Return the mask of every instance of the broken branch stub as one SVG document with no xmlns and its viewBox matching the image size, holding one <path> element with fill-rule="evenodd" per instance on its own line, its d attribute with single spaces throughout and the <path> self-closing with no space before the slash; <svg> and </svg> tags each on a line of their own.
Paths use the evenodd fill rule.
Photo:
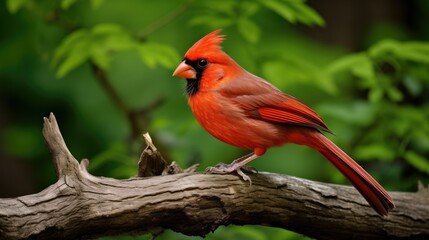
<svg viewBox="0 0 429 240">
<path fill-rule="evenodd" d="M 153 143 L 149 133 L 144 133 L 143 136 L 147 145 L 147 146 L 143 151 L 140 157 L 138 164 L 138 177 L 145 177 L 156 176 L 161 175 L 168 165 L 167 161 L 163 158 L 161 154 Z"/>
</svg>

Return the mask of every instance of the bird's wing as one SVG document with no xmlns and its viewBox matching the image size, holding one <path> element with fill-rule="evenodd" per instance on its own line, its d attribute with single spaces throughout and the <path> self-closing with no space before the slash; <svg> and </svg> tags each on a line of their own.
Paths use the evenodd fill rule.
<svg viewBox="0 0 429 240">
<path fill-rule="evenodd" d="M 234 83 L 228 84 L 228 86 L 220 90 L 220 93 L 238 106 L 250 117 L 261 119 L 267 121 L 286 124 L 297 125 L 315 128 L 333 133 L 327 126 L 318 114 L 299 100 L 282 92 L 272 85 L 264 80 L 252 75 L 253 81 L 247 81 L 243 79 Z"/>
<path fill-rule="evenodd" d="M 322 119 L 311 109 L 298 100 L 290 96 L 286 96 L 286 100 L 276 105 L 268 106 L 260 106 L 257 110 L 262 119 L 277 122 L 289 124 L 301 125 L 315 128 L 323 130 L 332 133 L 332 132 L 326 125 Z"/>
</svg>

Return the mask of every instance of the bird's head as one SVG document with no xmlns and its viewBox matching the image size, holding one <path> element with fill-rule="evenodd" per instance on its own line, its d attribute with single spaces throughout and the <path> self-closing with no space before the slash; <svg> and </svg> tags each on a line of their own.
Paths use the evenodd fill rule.
<svg viewBox="0 0 429 240">
<path fill-rule="evenodd" d="M 224 36 L 218 34 L 222 31 L 219 29 L 208 34 L 195 43 L 186 53 L 183 60 L 174 71 L 173 76 L 177 76 L 187 80 L 187 87 L 186 89 L 188 97 L 194 95 L 203 88 L 205 90 L 213 88 L 219 84 L 220 80 L 230 78 L 233 74 L 237 72 L 237 69 L 241 69 L 235 61 L 222 51 L 220 44 L 224 40 Z"/>
</svg>

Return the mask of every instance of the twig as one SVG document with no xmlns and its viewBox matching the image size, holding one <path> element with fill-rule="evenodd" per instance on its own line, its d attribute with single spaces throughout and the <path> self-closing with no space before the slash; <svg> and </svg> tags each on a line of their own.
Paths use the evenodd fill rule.
<svg viewBox="0 0 429 240">
<path fill-rule="evenodd" d="M 117 92 L 110 83 L 106 74 L 106 72 L 93 62 L 91 60 L 90 65 L 91 63 L 91 68 L 95 77 L 95 78 L 99 83 L 100 85 L 105 91 L 119 110 L 126 116 L 128 115 L 128 108 L 121 98 Z"/>
<path fill-rule="evenodd" d="M 48 118 L 44 118 L 44 122 L 43 135 L 46 143 L 51 153 L 54 167 L 55 167 L 57 177 L 59 179 L 65 176 L 74 174 L 78 172 L 78 165 L 76 161 L 68 149 L 62 136 L 57 122 L 55 117 L 52 112 Z"/>
<path fill-rule="evenodd" d="M 146 123 L 144 122 L 139 123 L 135 112 L 130 111 L 122 99 L 117 92 L 113 87 L 109 81 L 105 71 L 93 62 L 90 62 L 95 79 L 99 82 L 100 86 L 104 89 L 106 93 L 118 109 L 126 118 L 130 125 L 132 137 L 133 138 L 141 133 L 146 127 Z"/>
<path fill-rule="evenodd" d="M 131 136 L 131 140 L 135 139 L 146 130 L 149 124 L 149 118 L 148 116 L 152 110 L 158 107 L 164 103 L 165 99 L 166 98 L 162 97 L 157 98 L 150 102 L 144 107 L 140 109 L 134 110 L 130 110 L 122 99 L 117 91 L 113 87 L 109 81 L 105 71 L 98 66 L 94 63 L 90 62 L 93 73 L 95 78 L 100 85 L 105 91 L 108 96 L 126 119 L 129 124 L 130 128 Z M 165 149 L 163 145 L 158 141 L 154 135 L 154 141 L 158 143 L 161 149 Z"/>
</svg>

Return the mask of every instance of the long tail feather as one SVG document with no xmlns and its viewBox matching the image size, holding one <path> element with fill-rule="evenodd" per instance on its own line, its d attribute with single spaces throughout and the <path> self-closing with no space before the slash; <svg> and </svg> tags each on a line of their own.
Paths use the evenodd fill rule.
<svg viewBox="0 0 429 240">
<path fill-rule="evenodd" d="M 336 167 L 340 170 L 340 171 L 354 186 L 375 210 L 375 211 L 381 215 L 387 215 L 388 211 L 394 208 L 395 206 L 391 197 L 383 187 L 368 173 L 350 157 L 330 140 L 318 131 L 314 136 L 315 137 L 312 143 L 314 148 L 316 149 Z"/>
</svg>

